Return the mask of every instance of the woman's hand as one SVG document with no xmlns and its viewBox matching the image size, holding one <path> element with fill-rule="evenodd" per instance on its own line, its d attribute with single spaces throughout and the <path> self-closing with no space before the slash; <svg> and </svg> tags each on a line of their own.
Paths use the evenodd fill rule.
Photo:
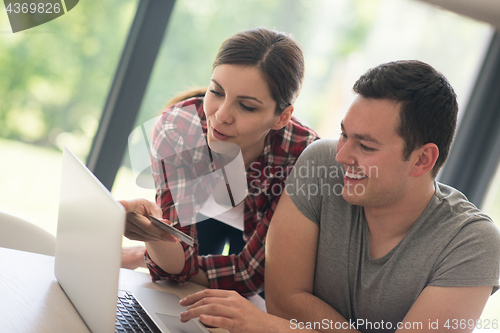
<svg viewBox="0 0 500 333">
<path fill-rule="evenodd" d="M 195 293 L 181 300 L 180 304 L 183 306 L 188 306 L 188 310 L 181 314 L 181 321 L 185 322 L 198 317 L 202 323 L 210 327 L 216 327 L 226 329 L 232 333 L 269 332 L 274 330 L 270 330 L 271 327 L 276 328 L 279 326 L 286 329 L 289 324 L 286 320 L 270 315 L 259 309 L 249 301 L 235 291 L 220 290 L 214 289 L 205 289 L 205 290 Z"/>
<path fill-rule="evenodd" d="M 174 237 L 153 225 L 149 218 L 149 214 L 161 219 L 162 216 L 162 211 L 158 205 L 145 199 L 134 199 L 136 200 L 120 201 L 120 202 L 124 207 L 127 213 L 126 216 L 126 221 L 125 236 L 131 240 L 146 241 L 156 241 L 160 240 L 167 241 L 179 241 Z M 168 223 L 168 221 L 162 219 Z"/>
<path fill-rule="evenodd" d="M 146 250 L 146 246 L 136 246 L 132 247 L 122 247 L 122 258 L 121 267 L 124 268 L 134 270 L 139 267 L 147 267 L 145 262 L 144 255 Z"/>
</svg>

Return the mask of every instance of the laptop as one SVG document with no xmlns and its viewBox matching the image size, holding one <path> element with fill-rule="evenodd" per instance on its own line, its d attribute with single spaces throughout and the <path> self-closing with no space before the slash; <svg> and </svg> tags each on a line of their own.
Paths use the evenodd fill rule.
<svg viewBox="0 0 500 333">
<path fill-rule="evenodd" d="M 127 292 L 118 290 L 119 275 L 121 263 L 122 236 L 125 228 L 125 211 L 122 205 L 115 201 L 109 192 L 87 168 L 69 149 L 65 148 L 63 154 L 62 173 L 55 257 L 55 275 L 58 282 L 90 330 L 95 333 L 105 332 L 122 331 L 119 327 L 121 319 L 116 314 L 127 308 L 134 308 L 149 322 L 150 330 L 154 332 L 185 333 L 209 333 L 198 320 L 192 320 L 187 323 L 181 323 L 179 317 L 184 308 L 179 305 L 180 298 L 176 294 L 140 287 L 135 287 Z M 117 301 L 121 300 L 126 302 L 125 306 L 119 305 L 117 311 Z"/>
</svg>

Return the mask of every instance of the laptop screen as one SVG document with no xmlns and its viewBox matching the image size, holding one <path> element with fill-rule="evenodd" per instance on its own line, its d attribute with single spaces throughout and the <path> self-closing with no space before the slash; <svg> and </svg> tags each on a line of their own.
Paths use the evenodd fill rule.
<svg viewBox="0 0 500 333">
<path fill-rule="evenodd" d="M 109 192 L 76 156 L 66 147 L 63 154 L 62 172 L 56 244 L 55 267 L 55 275 L 59 283 L 89 328 L 93 332 L 114 332 L 116 304 L 119 278 L 119 271 L 121 264 L 121 251 L 122 239 L 125 223 L 125 210 L 119 203 L 114 200 Z"/>
</svg>

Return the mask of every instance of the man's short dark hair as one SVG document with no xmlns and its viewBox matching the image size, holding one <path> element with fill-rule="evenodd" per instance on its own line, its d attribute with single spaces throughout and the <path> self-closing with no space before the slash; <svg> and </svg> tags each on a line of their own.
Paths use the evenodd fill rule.
<svg viewBox="0 0 500 333">
<path fill-rule="evenodd" d="M 435 143 L 439 149 L 439 156 L 432 171 L 434 178 L 447 159 L 456 129 L 458 106 L 455 92 L 445 77 L 428 64 L 414 60 L 408 60 L 385 63 L 369 70 L 358 79 L 354 85 L 353 90 L 364 98 L 385 99 L 393 100 L 401 103 L 400 122 L 397 132 L 403 139 L 406 144 L 403 154 L 404 160 L 408 160 L 413 151 L 428 143 Z"/>
</svg>

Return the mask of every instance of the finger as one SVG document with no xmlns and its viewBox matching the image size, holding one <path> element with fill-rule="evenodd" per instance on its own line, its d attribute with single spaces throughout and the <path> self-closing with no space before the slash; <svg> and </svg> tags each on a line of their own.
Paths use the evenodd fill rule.
<svg viewBox="0 0 500 333">
<path fill-rule="evenodd" d="M 127 213 L 134 212 L 132 211 L 137 211 L 142 209 L 141 207 L 145 206 L 147 200 L 143 199 L 135 199 L 133 200 L 120 200 L 119 202 L 124 208 Z"/>
<path fill-rule="evenodd" d="M 181 322 L 186 322 L 194 318 L 198 318 L 202 315 L 209 315 L 213 316 L 229 318 L 230 319 L 235 317 L 234 310 L 230 307 L 217 303 L 212 303 L 193 308 L 189 308 L 185 311 L 180 314 L 180 318 Z"/>
<path fill-rule="evenodd" d="M 233 332 L 235 327 L 235 324 L 233 320 L 228 318 L 203 314 L 199 316 L 199 320 L 206 326 L 220 328 Z"/>
<path fill-rule="evenodd" d="M 152 203 L 151 208 L 151 215 L 152 215 L 158 218 L 162 218 L 163 213 L 160 207 L 156 203 Z"/>
<path fill-rule="evenodd" d="M 155 203 L 145 199 L 135 199 L 133 200 L 124 200 L 118 201 L 122 204 L 128 214 L 129 213 L 134 212 L 140 215 L 146 216 L 146 217 L 152 214 L 155 216 L 162 217 L 162 212 L 159 206 Z"/>
<path fill-rule="evenodd" d="M 148 200 L 143 199 L 139 199 L 137 203 L 138 203 L 138 207 L 136 207 L 136 211 L 141 214 L 147 217 L 149 217 L 149 215 L 152 215 L 158 218 L 162 218 L 163 213 L 160 207 L 155 203 Z"/>
<path fill-rule="evenodd" d="M 133 247 L 122 247 L 122 255 L 121 268 L 134 269 L 138 267 L 146 267 L 144 256 L 146 250 L 145 246 L 137 246 Z"/>
<path fill-rule="evenodd" d="M 177 242 L 179 240 L 174 237 L 166 231 L 162 230 L 151 223 L 150 218 L 134 212 L 131 213 L 127 214 L 127 221 L 129 222 L 126 227 L 132 231 L 141 235 L 151 240 L 158 240 L 173 241 Z M 171 223 L 167 221 L 165 222 Z"/>
<path fill-rule="evenodd" d="M 232 296 L 233 291 L 224 290 L 216 289 L 204 289 L 204 290 L 194 293 L 188 296 L 180 301 L 180 305 L 185 306 L 191 306 L 193 305 L 204 298 L 211 297 L 219 297 L 223 298 Z"/>
<path fill-rule="evenodd" d="M 151 215 L 161 219 L 162 212 L 160 207 L 156 203 L 143 199 L 136 199 L 134 200 L 126 201 L 124 200 L 120 202 L 124 207 L 127 212 L 127 221 L 142 229 L 140 230 L 132 228 L 131 232 L 142 236 L 142 238 L 153 240 L 179 241 L 175 238 L 171 238 L 170 234 L 154 226 L 149 219 Z M 130 225 L 127 224 L 126 228 L 129 229 Z M 170 222 L 162 219 L 168 223 Z"/>
<path fill-rule="evenodd" d="M 181 306 L 190 306 L 197 302 L 205 297 L 206 294 L 204 289 L 203 291 L 197 292 L 188 296 L 183 299 L 181 299 L 179 303 L 180 303 Z"/>
<path fill-rule="evenodd" d="M 129 217 L 127 220 L 125 231 L 125 236 L 128 238 L 133 239 L 129 236 L 134 235 L 139 235 L 142 240 L 159 240 L 163 239 L 161 237 L 149 232 L 142 227 L 141 226 L 135 217 Z M 139 222 L 142 223 L 144 222 Z M 137 240 L 139 239 L 134 239 Z"/>
<path fill-rule="evenodd" d="M 119 200 L 119 202 L 124 208 L 126 212 L 128 209 L 129 208 L 127 208 L 129 204 L 128 203 L 126 200 Z"/>
<path fill-rule="evenodd" d="M 228 316 L 230 313 L 232 316 L 236 316 L 238 312 L 246 306 L 245 302 L 241 302 L 244 298 L 238 294 L 238 297 L 233 297 L 232 293 L 236 293 L 231 291 L 212 291 L 207 293 L 211 293 L 214 296 L 208 296 L 204 297 L 197 301 L 193 304 L 189 306 L 187 310 L 196 310 L 201 308 L 206 309 L 211 309 L 210 305 L 225 307 L 230 310 L 224 312 L 224 316 Z M 196 315 L 201 313 L 196 311 L 191 313 L 191 315 Z"/>
<path fill-rule="evenodd" d="M 147 239 L 143 236 L 132 232 L 125 232 L 124 236 L 131 240 L 137 241 L 141 241 L 144 242 L 149 241 L 149 239 Z"/>
</svg>

